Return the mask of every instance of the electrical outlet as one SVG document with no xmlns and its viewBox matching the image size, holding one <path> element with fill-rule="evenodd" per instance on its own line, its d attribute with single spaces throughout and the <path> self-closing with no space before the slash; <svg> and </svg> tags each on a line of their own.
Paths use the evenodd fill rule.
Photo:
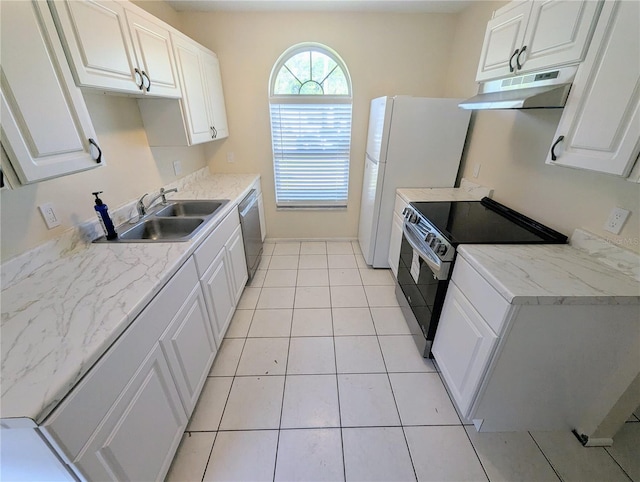
<svg viewBox="0 0 640 482">
<path fill-rule="evenodd" d="M 618 207 L 614 207 L 612 210 L 604 226 L 605 230 L 617 235 L 621 230 L 631 211 Z"/>
<path fill-rule="evenodd" d="M 46 203 L 39 206 L 38 207 L 49 230 L 58 226 L 62 223 L 61 222 L 56 213 L 54 208 L 53 203 Z"/>
<path fill-rule="evenodd" d="M 177 160 L 173 161 L 173 167 L 175 175 L 179 175 L 182 174 L 182 165 L 180 160 Z"/>
<path fill-rule="evenodd" d="M 234 152 L 227 152 L 227 162 L 230 163 L 234 163 L 235 161 L 235 157 Z"/>
<path fill-rule="evenodd" d="M 474 166 L 473 173 L 473 177 L 476 178 L 478 177 L 480 171 L 481 165 L 482 164 L 475 164 Z"/>
</svg>

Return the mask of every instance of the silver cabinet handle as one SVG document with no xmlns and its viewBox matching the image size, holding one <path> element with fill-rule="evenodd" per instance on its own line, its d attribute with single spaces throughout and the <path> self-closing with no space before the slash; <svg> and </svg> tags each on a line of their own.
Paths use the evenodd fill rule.
<svg viewBox="0 0 640 482">
<path fill-rule="evenodd" d="M 148 85 L 144 86 L 144 80 L 142 85 L 148 93 L 150 90 L 151 82 L 149 77 L 146 73 L 145 71 L 141 71 L 142 77 L 147 80 L 147 84 Z"/>
</svg>

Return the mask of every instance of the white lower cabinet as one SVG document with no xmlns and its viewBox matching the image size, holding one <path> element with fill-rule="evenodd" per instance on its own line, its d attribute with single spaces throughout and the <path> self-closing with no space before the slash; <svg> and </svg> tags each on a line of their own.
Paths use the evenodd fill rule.
<svg viewBox="0 0 640 482">
<path fill-rule="evenodd" d="M 212 323 L 214 337 L 219 348 L 234 313 L 237 303 L 247 281 L 248 277 L 244 248 L 239 218 L 238 209 L 234 208 L 225 218 L 216 229 L 202 244 L 194 254 L 206 303 Z"/>
<path fill-rule="evenodd" d="M 214 334 L 218 346 L 220 345 L 233 315 L 235 307 L 232 285 L 230 280 L 231 276 L 230 264 L 227 255 L 223 247 L 208 269 L 201 279 L 202 286 L 212 322 Z"/>
<path fill-rule="evenodd" d="M 181 403 L 166 360 L 163 355 L 160 346 L 157 344 L 130 381 L 85 448 L 74 462 L 80 473 L 89 480 L 145 481 L 162 480 L 169 468 L 187 422 L 187 418 Z"/>
<path fill-rule="evenodd" d="M 80 478 L 88 480 L 162 480 L 166 474 L 216 351 L 194 260 L 190 258 L 132 323 L 125 332 L 39 428 L 58 453 Z"/>
<path fill-rule="evenodd" d="M 432 351 L 451 392 L 456 401 L 461 412 L 466 416 L 473 401 L 493 351 L 497 343 L 498 337 L 452 281 L 449 286 L 445 303 L 442 312 Z"/>
<path fill-rule="evenodd" d="M 160 339 L 160 344 L 167 359 L 182 401 L 187 417 L 191 415 L 199 396 L 217 351 L 211 323 L 208 314 L 203 294 L 200 286 L 196 284 L 191 294 L 165 332 Z"/>
</svg>

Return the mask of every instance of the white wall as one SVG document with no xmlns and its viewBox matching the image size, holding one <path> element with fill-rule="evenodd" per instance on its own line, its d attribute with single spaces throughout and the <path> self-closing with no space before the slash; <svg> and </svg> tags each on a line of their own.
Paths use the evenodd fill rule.
<svg viewBox="0 0 640 482">
<path fill-rule="evenodd" d="M 562 113 L 561 109 L 537 110 L 523 111 L 514 110 L 478 111 L 472 116 L 472 127 L 463 158 L 462 176 L 472 179 L 475 164 L 480 164 L 479 183 L 495 188 L 494 198 L 568 235 L 577 227 L 582 227 L 628 249 L 640 252 L 640 185 L 615 177 L 591 172 L 546 165 L 546 156 Z M 449 73 L 452 80 L 447 84 L 446 95 L 457 97 L 470 97 L 478 92 L 474 81 L 486 24 L 494 10 L 507 2 L 475 2 L 460 14 Z M 617 205 L 633 212 L 618 237 L 601 229 L 611 209 Z"/>
<path fill-rule="evenodd" d="M 92 94 L 84 94 L 105 160 L 105 166 L 87 171 L 10 190 L 2 190 L 0 197 L 1 208 L 0 233 L 1 259 L 5 260 L 61 235 L 65 231 L 94 217 L 92 191 L 105 191 L 101 196 L 105 203 L 114 208 L 177 179 L 173 172 L 172 160 L 180 159 L 183 164 L 183 173 L 180 177 L 206 166 L 202 146 L 175 148 L 149 148 L 136 99 L 126 97 Z M 52 202 L 62 222 L 61 226 L 48 230 L 36 206 L 46 202 Z"/>
<path fill-rule="evenodd" d="M 275 238 L 340 238 L 357 236 L 367 126 L 370 100 L 376 96 L 402 94 L 441 97 L 447 84 L 446 73 L 457 16 L 449 14 L 306 13 L 199 13 L 181 13 L 181 20 L 185 33 L 216 52 L 220 61 L 230 133 L 230 137 L 222 142 L 207 144 L 206 151 L 211 168 L 219 172 L 256 172 L 262 175 L 268 236 Z M 275 207 L 270 126 L 268 112 L 268 82 L 272 67 L 282 53 L 291 46 L 304 41 L 320 42 L 335 50 L 345 62 L 351 74 L 354 96 L 350 178 L 348 208 L 342 211 L 277 211 Z M 227 155 L 234 152 L 235 164 L 227 163 Z"/>
</svg>

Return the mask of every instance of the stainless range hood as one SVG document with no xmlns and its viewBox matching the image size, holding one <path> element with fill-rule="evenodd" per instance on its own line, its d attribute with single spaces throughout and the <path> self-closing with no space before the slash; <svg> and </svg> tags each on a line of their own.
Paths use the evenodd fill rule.
<svg viewBox="0 0 640 482">
<path fill-rule="evenodd" d="M 479 94 L 459 104 L 460 108 L 473 110 L 498 109 L 560 108 L 564 107 L 577 69 L 576 65 L 559 69 L 537 72 L 481 83 Z"/>
</svg>

